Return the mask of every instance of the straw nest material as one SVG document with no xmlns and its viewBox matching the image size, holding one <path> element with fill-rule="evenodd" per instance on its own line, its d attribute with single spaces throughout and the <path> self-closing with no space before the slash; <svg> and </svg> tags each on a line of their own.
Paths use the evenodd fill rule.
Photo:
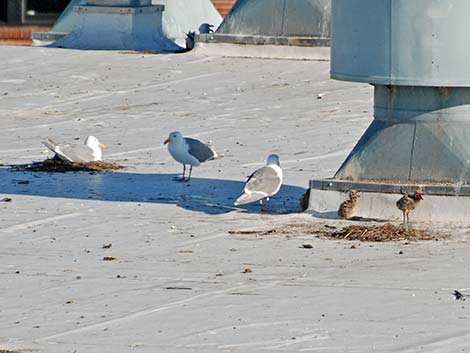
<svg viewBox="0 0 470 353">
<path fill-rule="evenodd" d="M 373 225 L 369 226 L 357 225 L 353 225 L 345 227 L 339 230 L 335 230 L 323 231 L 321 235 L 325 237 L 334 239 L 355 240 L 370 242 L 384 242 L 409 240 L 413 241 L 420 240 L 432 240 L 437 238 L 436 236 L 427 231 L 401 225 L 395 225 L 388 223 L 381 225 Z"/>
<path fill-rule="evenodd" d="M 277 228 L 264 230 L 229 231 L 230 234 L 263 236 L 276 235 L 313 235 L 324 238 L 342 240 L 350 240 L 368 242 L 382 242 L 403 241 L 432 240 L 440 237 L 427 231 L 401 225 L 395 225 L 387 223 L 382 225 L 352 225 L 344 227 L 340 229 L 334 226 L 317 224 L 291 224 Z"/>
<path fill-rule="evenodd" d="M 87 171 L 114 171 L 119 170 L 125 167 L 114 163 L 102 161 L 96 161 L 84 163 L 68 163 L 60 159 L 56 158 L 51 159 L 47 159 L 41 162 L 35 162 L 31 164 L 21 165 L 15 165 L 11 166 L 16 170 L 23 171 L 39 172 L 62 173 L 68 172 Z"/>
</svg>

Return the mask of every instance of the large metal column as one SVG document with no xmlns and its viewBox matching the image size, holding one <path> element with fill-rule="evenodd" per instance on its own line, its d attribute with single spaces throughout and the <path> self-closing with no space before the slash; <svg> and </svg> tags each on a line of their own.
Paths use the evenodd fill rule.
<svg viewBox="0 0 470 353">
<path fill-rule="evenodd" d="M 332 28 L 331 77 L 335 79 L 370 83 L 375 86 L 374 107 L 374 120 L 331 180 L 311 180 L 311 207 L 314 211 L 335 210 L 338 200 L 329 201 L 326 193 L 355 189 L 374 193 L 375 207 L 363 204 L 370 196 L 361 200 L 364 207 L 362 216 L 375 218 L 378 214 L 386 218 L 400 215 L 393 202 L 379 202 L 379 195 L 412 190 L 420 185 L 426 193 L 442 197 L 439 207 L 426 202 L 416 215 L 418 219 L 426 220 L 438 218 L 464 220 L 463 203 L 470 207 L 470 197 L 463 197 L 452 199 L 447 196 L 470 196 L 470 82 L 470 47 L 464 44 L 470 34 L 467 15 L 470 11 L 470 1 L 463 0 L 332 0 Z M 394 200 L 400 197 L 388 195 L 386 199 Z M 443 206 L 448 212 L 437 212 Z"/>
<path fill-rule="evenodd" d="M 372 180 L 377 181 L 453 183 L 468 184 L 470 179 L 470 88 L 457 87 L 393 86 L 375 85 L 374 120 L 357 144 L 349 156 L 334 176 L 335 179 L 352 180 Z"/>
</svg>

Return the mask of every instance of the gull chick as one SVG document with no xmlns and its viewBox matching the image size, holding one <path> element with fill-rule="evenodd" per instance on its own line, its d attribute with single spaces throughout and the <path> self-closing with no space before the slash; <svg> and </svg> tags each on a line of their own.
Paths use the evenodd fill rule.
<svg viewBox="0 0 470 353">
<path fill-rule="evenodd" d="M 409 213 L 416 209 L 421 203 L 424 200 L 422 196 L 423 192 L 421 188 L 419 188 L 413 193 L 415 194 L 407 194 L 405 195 L 396 202 L 397 207 L 403 214 L 403 224 L 408 223 L 409 223 Z"/>
<path fill-rule="evenodd" d="M 349 199 L 341 203 L 341 204 L 338 210 L 338 216 L 344 219 L 350 219 L 353 215 L 353 214 L 358 202 L 358 198 L 360 197 L 357 190 L 350 190 L 348 195 Z"/>
<path fill-rule="evenodd" d="M 92 136 L 88 136 L 85 140 L 83 145 L 75 144 L 59 144 L 48 138 L 42 143 L 56 154 L 59 158 L 66 162 L 71 163 L 86 163 L 94 161 L 102 161 L 102 149 L 106 146 L 98 141 L 97 137 Z"/>
<path fill-rule="evenodd" d="M 202 163 L 211 160 L 223 157 L 224 156 L 218 154 L 209 144 L 206 144 L 196 139 L 187 137 L 183 137 L 181 133 L 177 131 L 170 133 L 168 137 L 164 142 L 164 144 L 168 144 L 168 151 L 175 160 L 183 165 L 183 176 L 179 181 L 190 181 L 193 166 L 197 167 Z M 186 165 L 190 165 L 189 176 L 185 179 Z"/>
<path fill-rule="evenodd" d="M 269 198 L 277 193 L 282 185 L 283 177 L 283 172 L 280 166 L 279 160 L 279 156 L 275 154 L 268 155 L 266 166 L 262 167 L 251 174 L 246 181 L 242 195 L 236 200 L 235 205 L 243 205 L 249 203 L 254 202 L 259 200 L 261 205 L 264 198 L 266 198 L 266 204 L 268 208 Z"/>
</svg>

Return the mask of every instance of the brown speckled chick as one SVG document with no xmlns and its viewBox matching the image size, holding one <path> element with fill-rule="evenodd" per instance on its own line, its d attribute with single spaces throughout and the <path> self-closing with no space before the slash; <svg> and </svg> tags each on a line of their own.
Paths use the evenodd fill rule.
<svg viewBox="0 0 470 353">
<path fill-rule="evenodd" d="M 408 223 L 409 221 L 409 213 L 414 210 L 420 205 L 423 200 L 423 192 L 421 189 L 417 189 L 414 194 L 409 195 L 405 195 L 401 198 L 398 200 L 396 204 L 398 209 L 402 211 L 403 215 L 403 224 Z"/>
<path fill-rule="evenodd" d="M 350 190 L 349 193 L 349 199 L 343 202 L 340 206 L 338 210 L 338 216 L 344 219 L 349 219 L 353 216 L 354 210 L 357 205 L 359 195 L 357 190 Z"/>
</svg>

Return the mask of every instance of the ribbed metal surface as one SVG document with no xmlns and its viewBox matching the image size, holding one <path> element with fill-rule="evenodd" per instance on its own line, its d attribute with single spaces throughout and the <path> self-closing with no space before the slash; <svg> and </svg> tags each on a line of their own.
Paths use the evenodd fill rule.
<svg viewBox="0 0 470 353">
<path fill-rule="evenodd" d="M 330 33 L 330 26 L 331 4 L 331 0 L 238 0 L 217 31 L 218 34 L 245 35 L 288 36 L 310 36 L 329 37 Z"/>
<path fill-rule="evenodd" d="M 353 189 L 362 192 L 375 193 L 396 194 L 400 195 L 406 193 L 410 194 L 414 192 L 419 188 L 423 191 L 425 195 L 450 196 L 470 196 L 470 185 L 463 185 L 459 187 L 447 184 L 431 184 L 423 185 L 419 183 L 395 183 L 391 182 L 387 183 L 379 182 L 360 182 L 340 180 L 330 179 L 313 179 L 315 180 L 310 180 L 309 187 L 313 189 L 322 190 L 346 192 Z"/>
<path fill-rule="evenodd" d="M 331 76 L 336 79 L 384 84 L 431 86 L 470 86 L 470 46 L 464 44 L 470 36 L 470 27 L 467 22 L 470 11 L 470 1 L 466 0 L 332 0 L 332 31 L 334 38 L 331 57 Z"/>
<path fill-rule="evenodd" d="M 73 8 L 77 18 L 74 30 L 64 37 L 54 42 L 51 47 L 94 50 L 152 50 L 160 52 L 180 52 L 182 48 L 177 45 L 164 34 L 162 28 L 162 17 L 163 5 L 130 7 L 102 6 L 90 6 L 80 5 Z"/>
<path fill-rule="evenodd" d="M 335 179 L 352 180 L 382 180 L 428 182 L 441 182 L 461 184 L 470 184 L 470 88 L 447 88 L 396 86 L 390 87 L 377 85 L 375 89 L 375 119 L 361 138 L 349 156 L 335 175 Z"/>
<path fill-rule="evenodd" d="M 67 33 L 73 30 L 75 22 L 77 21 L 77 14 L 73 10 L 74 7 L 81 4 L 85 4 L 86 0 L 72 0 L 56 21 L 50 32 L 65 32 Z"/>
<path fill-rule="evenodd" d="M 98 14 L 136 14 L 145 13 L 164 12 L 164 6 L 162 5 L 145 6 L 129 7 L 107 6 L 90 6 L 86 5 L 86 6 L 81 5 L 74 8 L 74 12 L 82 13 L 86 14 L 91 12 L 93 15 Z M 137 22 L 136 25 L 140 25 Z"/>
<path fill-rule="evenodd" d="M 100 3 L 111 3 L 115 6 L 124 6 L 119 4 L 125 3 L 129 4 L 133 3 L 142 6 L 142 4 L 165 5 L 165 11 L 162 20 L 162 24 L 165 35 L 173 40 L 180 39 L 183 44 L 185 36 L 188 31 L 196 31 L 201 23 L 210 23 L 217 27 L 221 23 L 222 18 L 209 0 L 147 0 L 140 2 L 129 0 L 116 1 L 112 0 L 72 0 L 53 26 L 51 32 L 70 33 L 78 22 L 77 13 L 72 10 L 74 6 L 93 3 L 94 7 Z M 35 35 L 34 39 L 42 39 L 44 35 Z"/>
<path fill-rule="evenodd" d="M 207 43 L 223 43 L 240 44 L 263 45 L 289 46 L 306 47 L 326 47 L 330 45 L 330 42 L 329 38 L 322 38 L 307 36 L 303 37 L 291 36 L 275 36 L 253 35 L 254 36 L 246 35 L 237 35 L 215 34 L 203 34 L 197 35 L 197 41 Z"/>
</svg>

